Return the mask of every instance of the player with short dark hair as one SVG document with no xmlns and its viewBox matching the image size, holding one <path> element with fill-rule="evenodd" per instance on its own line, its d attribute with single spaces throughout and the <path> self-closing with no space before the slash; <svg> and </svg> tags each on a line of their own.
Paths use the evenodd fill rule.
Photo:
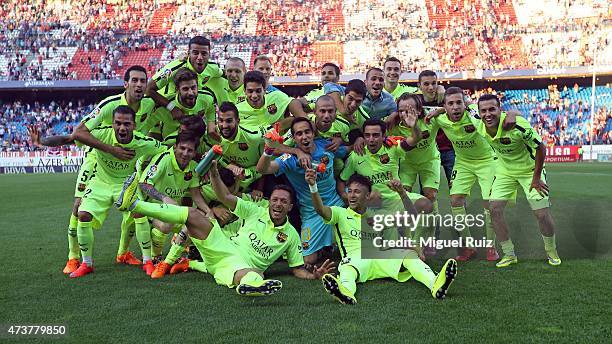
<svg viewBox="0 0 612 344">
<path fill-rule="evenodd" d="M 100 228 L 104 222 L 108 212 L 121 188 L 123 181 L 135 169 L 137 161 L 140 157 L 157 154 L 164 149 L 160 142 L 145 136 L 135 130 L 136 112 L 128 105 L 120 105 L 113 110 L 112 117 L 112 126 L 105 126 L 92 129 L 90 134 L 103 145 L 120 147 L 131 152 L 132 157 L 128 159 L 120 159 L 108 152 L 95 148 L 97 174 L 88 184 L 83 196 L 78 212 L 77 237 L 83 261 L 77 269 L 69 275 L 73 278 L 80 277 L 93 272 L 93 243 L 94 239 L 92 227 Z M 150 233 L 141 233 L 137 232 L 136 235 L 142 250 L 144 263 L 143 269 L 151 269 L 152 265 L 150 260 L 147 260 L 147 254 L 150 250 Z M 87 136 L 78 131 L 73 134 L 76 140 L 86 144 Z"/>
<path fill-rule="evenodd" d="M 371 68 L 367 71 L 366 76 L 365 83 L 368 91 L 362 105 L 371 118 L 383 119 L 390 115 L 397 110 L 397 107 L 393 96 L 384 90 L 384 73 L 382 69 L 374 67 L 376 68 Z"/>
<path fill-rule="evenodd" d="M 310 169 L 305 172 L 305 178 L 310 188 L 311 197 L 314 209 L 324 222 L 336 226 L 335 236 L 341 253 L 342 261 L 338 268 L 339 274 L 338 278 L 328 273 L 322 277 L 325 290 L 343 304 L 356 304 L 355 292 L 357 282 L 363 283 L 367 281 L 382 278 L 392 278 L 402 283 L 413 277 L 427 287 L 434 298 L 443 299 L 455 277 L 457 272 L 457 262 L 450 258 L 437 276 L 432 271 L 419 257 L 418 253 L 411 249 L 406 250 L 403 259 L 364 259 L 362 251 L 362 241 L 378 235 L 364 227 L 367 206 L 372 190 L 372 183 L 367 177 L 357 174 L 352 175 L 347 179 L 348 195 L 348 207 L 338 206 L 325 206 L 318 191 L 315 171 Z M 401 200 L 405 211 L 415 216 L 418 212 L 400 181 L 394 178 L 385 185 L 391 192 L 395 192 Z"/>
<path fill-rule="evenodd" d="M 508 113 L 501 111 L 500 101 L 495 95 L 485 94 L 478 99 L 478 107 L 481 120 L 478 127 L 478 131 L 494 149 L 497 156 L 498 162 L 489 198 L 492 219 L 504 256 L 495 266 L 500 267 L 505 267 L 518 262 L 504 217 L 504 209 L 508 201 L 514 199 L 518 187 L 522 188 L 538 222 L 549 264 L 555 266 L 561 265 L 561 260 L 557 252 L 555 238 L 555 225 L 550 211 L 549 188 L 546 182 L 546 173 L 544 167 L 546 148 L 540 136 L 527 120 L 520 115 L 516 116 L 516 126 L 510 130 L 505 130 L 502 125 Z"/>
<path fill-rule="evenodd" d="M 416 87 L 409 86 L 398 83 L 402 73 L 402 64 L 400 60 L 394 57 L 388 57 L 385 61 L 383 65 L 384 75 L 384 90 L 393 96 L 396 101 L 402 94 L 407 93 L 413 93 L 417 91 Z"/>
</svg>

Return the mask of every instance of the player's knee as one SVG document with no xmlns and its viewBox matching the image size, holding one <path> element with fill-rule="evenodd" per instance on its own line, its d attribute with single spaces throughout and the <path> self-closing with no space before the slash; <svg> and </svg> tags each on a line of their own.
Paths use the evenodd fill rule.
<svg viewBox="0 0 612 344">
<path fill-rule="evenodd" d="M 419 213 L 431 213 L 433 210 L 433 203 L 427 198 L 422 198 L 418 200 L 414 203 L 414 204 Z"/>
<path fill-rule="evenodd" d="M 83 222 L 88 222 L 92 221 L 93 217 L 92 216 L 89 212 L 81 211 L 79 211 L 78 214 L 78 221 Z"/>
<path fill-rule="evenodd" d="M 74 199 L 73 207 L 72 212 L 75 216 L 78 216 L 78 210 L 80 206 L 81 202 L 81 198 L 78 198 L 78 197 Z"/>
<path fill-rule="evenodd" d="M 538 222 L 544 222 L 548 221 L 548 214 L 549 216 L 548 208 L 543 208 L 545 209 L 539 209 L 534 211 L 534 214 Z"/>
</svg>

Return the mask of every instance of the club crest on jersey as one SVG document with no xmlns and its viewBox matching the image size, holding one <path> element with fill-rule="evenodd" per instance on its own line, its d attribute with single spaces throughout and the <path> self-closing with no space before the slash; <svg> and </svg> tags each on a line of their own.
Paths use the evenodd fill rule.
<svg viewBox="0 0 612 344">
<path fill-rule="evenodd" d="M 172 70 L 170 69 L 165 69 L 162 74 L 163 78 L 167 79 L 171 76 L 172 72 Z"/>
<path fill-rule="evenodd" d="M 329 163 L 329 157 L 327 155 L 323 155 L 320 160 L 320 162 L 326 165 Z"/>
<path fill-rule="evenodd" d="M 468 126 L 464 126 L 464 129 L 466 133 L 473 133 L 475 131 L 475 127 L 472 125 L 466 125 Z"/>
<path fill-rule="evenodd" d="M 101 110 L 99 107 L 97 107 L 90 113 L 89 117 L 94 118 L 98 116 L 100 114 Z"/>
<path fill-rule="evenodd" d="M 308 249 L 309 245 L 309 244 L 308 242 L 304 242 L 302 243 L 302 247 L 304 250 Z"/>
<path fill-rule="evenodd" d="M 425 139 L 429 138 L 430 136 L 430 134 L 428 130 L 424 131 L 422 133 L 422 138 Z"/>
<path fill-rule="evenodd" d="M 500 139 L 500 143 L 506 145 L 511 144 L 511 139 L 507 137 L 503 137 L 501 138 Z"/>
<path fill-rule="evenodd" d="M 282 243 L 286 242 L 287 238 L 288 238 L 286 234 L 282 232 L 280 232 L 278 233 L 276 239 L 277 237 L 278 242 Z"/>
<path fill-rule="evenodd" d="M 157 165 L 152 165 L 149 169 L 149 171 L 147 173 L 147 178 L 150 178 L 154 176 L 157 170 Z"/>
<path fill-rule="evenodd" d="M 193 174 L 190 170 L 190 172 L 185 173 L 184 178 L 185 181 L 188 181 L 192 179 L 193 178 Z"/>
<path fill-rule="evenodd" d="M 202 78 L 201 84 L 204 85 L 205 85 L 210 78 L 210 76 L 205 76 L 207 77 Z"/>
<path fill-rule="evenodd" d="M 237 99 L 237 103 L 242 102 L 246 100 L 246 97 L 244 96 L 238 96 Z"/>
<path fill-rule="evenodd" d="M 267 107 L 267 111 L 271 114 L 275 114 L 277 111 L 278 110 L 275 104 L 272 104 Z"/>
<path fill-rule="evenodd" d="M 278 158 L 282 161 L 285 161 L 291 157 L 293 155 L 286 153 L 282 155 Z"/>
<path fill-rule="evenodd" d="M 248 144 L 246 143 L 239 143 L 238 146 L 240 150 L 244 151 L 248 150 Z"/>
<path fill-rule="evenodd" d="M 386 153 L 380 156 L 380 162 L 384 164 L 387 164 L 390 160 L 389 156 Z"/>
<path fill-rule="evenodd" d="M 81 192 L 85 191 L 86 187 L 87 186 L 83 183 L 79 183 L 78 186 L 78 188 L 77 188 L 79 192 Z"/>
</svg>

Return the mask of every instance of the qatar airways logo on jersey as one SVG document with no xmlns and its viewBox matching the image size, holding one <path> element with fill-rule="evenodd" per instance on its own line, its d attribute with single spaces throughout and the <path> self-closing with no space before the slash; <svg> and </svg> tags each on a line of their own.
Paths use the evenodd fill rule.
<svg viewBox="0 0 612 344">
<path fill-rule="evenodd" d="M 475 147 L 475 140 L 457 140 L 453 141 L 453 143 L 457 148 L 461 148 L 463 149 L 467 148 L 471 148 Z"/>
<path fill-rule="evenodd" d="M 188 189 L 178 189 L 170 187 L 166 187 L 163 192 L 171 198 L 176 199 L 182 198 L 185 194 L 187 190 Z"/>
<path fill-rule="evenodd" d="M 249 237 L 251 243 L 251 247 L 260 255 L 265 259 L 269 259 L 273 252 L 273 249 L 269 246 L 262 240 L 258 238 L 256 233 L 250 232 Z"/>
<path fill-rule="evenodd" d="M 130 163 L 128 162 L 114 161 L 106 159 L 102 157 L 101 159 L 104 163 L 105 165 L 114 170 L 125 170 L 130 168 Z"/>
<path fill-rule="evenodd" d="M 370 179 L 372 182 L 372 184 L 386 183 L 387 182 L 390 180 L 387 172 L 381 172 L 371 176 Z"/>
<path fill-rule="evenodd" d="M 366 232 L 354 229 L 353 228 L 350 232 L 350 235 L 355 238 L 360 239 L 372 240 L 377 237 L 380 236 L 376 233 Z"/>
</svg>

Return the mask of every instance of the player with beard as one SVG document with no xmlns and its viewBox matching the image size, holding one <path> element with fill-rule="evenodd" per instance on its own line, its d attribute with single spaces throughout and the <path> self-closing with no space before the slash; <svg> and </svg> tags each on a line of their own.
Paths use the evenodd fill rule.
<svg viewBox="0 0 612 344">
<path fill-rule="evenodd" d="M 198 90 L 198 77 L 196 73 L 186 68 L 180 68 L 174 75 L 174 82 L 177 92 L 174 96 L 174 105 L 186 116 L 200 116 L 208 123 L 215 123 L 215 97 L 210 90 Z M 159 123 L 153 131 L 160 135 L 151 135 L 163 142 L 169 135 L 175 134 L 181 124 L 173 117 L 171 111 L 163 107 L 156 109 L 156 117 L 159 118 Z M 204 149 L 207 147 L 200 147 Z"/>
<path fill-rule="evenodd" d="M 181 111 L 177 106 L 174 96 L 177 92 L 174 78 L 177 71 L 182 68 L 186 68 L 197 74 L 197 90 L 204 90 L 207 88 L 211 90 L 215 97 L 215 102 L 221 102 L 226 101 L 228 97 L 227 93 L 224 89 L 225 82 L 222 71 L 216 63 L 209 61 L 211 46 L 210 40 L 202 36 L 195 36 L 189 40 L 187 57 L 172 61 L 158 71 L 148 83 L 146 91 L 147 95 L 151 97 L 159 107 L 165 107 L 176 121 L 187 114 Z"/>
<path fill-rule="evenodd" d="M 286 154 L 273 160 L 274 146 L 267 148 L 257 164 L 257 170 L 263 174 L 285 175 L 296 192 L 300 207 L 300 216 L 302 225 L 301 235 L 304 260 L 306 264 L 313 265 L 320 260 L 323 249 L 330 248 L 332 241 L 332 234 L 330 226 L 324 224 L 313 209 L 307 185 L 303 178 L 305 170 L 300 164 L 297 156 Z M 312 163 L 324 164 L 326 168 L 317 175 L 325 204 L 332 205 L 343 205 L 342 200 L 337 193 L 333 165 L 336 158 L 344 158 L 347 153 L 346 147 L 341 146 L 333 152 L 326 149 L 330 144 L 329 140 L 320 137 L 315 139 L 315 130 L 312 122 L 304 118 L 295 118 L 290 129 L 297 148 L 312 158 Z M 320 104 L 325 101 L 321 96 L 317 102 L 315 112 L 320 112 Z M 330 126 L 332 121 L 328 120 Z M 329 103 L 333 104 L 330 98 Z"/>
</svg>

